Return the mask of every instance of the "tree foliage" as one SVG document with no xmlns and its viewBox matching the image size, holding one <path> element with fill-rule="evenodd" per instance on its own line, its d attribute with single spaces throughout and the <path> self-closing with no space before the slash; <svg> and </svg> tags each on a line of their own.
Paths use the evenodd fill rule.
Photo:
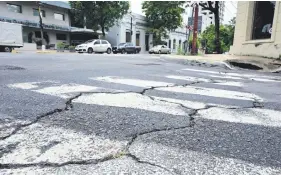
<svg viewBox="0 0 281 175">
<path fill-rule="evenodd" d="M 234 33 L 235 23 L 235 18 L 233 18 L 228 25 L 220 25 L 220 41 L 221 51 L 224 52 L 229 51 L 230 46 L 233 44 Z M 211 53 L 216 52 L 216 45 L 215 40 L 216 42 L 215 33 L 215 27 L 216 26 L 212 25 L 208 27 L 207 27 L 202 34 L 202 36 L 201 43 L 206 41 L 207 45 L 206 48 L 208 53 Z"/>
<path fill-rule="evenodd" d="M 203 2 L 205 1 L 201 2 L 203 1 L 199 2 L 199 4 L 202 8 L 203 6 L 203 10 L 207 10 L 213 13 L 214 14 L 215 22 L 215 41 L 214 39 L 215 45 L 215 52 L 220 53 L 222 52 L 221 48 L 220 35 L 220 26 L 219 9 L 219 1 L 207 1 Z"/>
<path fill-rule="evenodd" d="M 76 24 L 81 26 L 82 25 L 86 25 L 88 29 L 89 28 L 96 30 L 101 29 L 103 36 L 105 36 L 105 31 L 108 31 L 110 27 L 111 27 L 120 19 L 126 14 L 128 13 L 129 7 L 129 2 L 125 1 L 69 1 L 70 5 L 72 9 L 71 11 L 74 18 Z"/>
<path fill-rule="evenodd" d="M 156 45 L 162 43 L 162 38 L 167 38 L 167 36 L 168 32 L 176 29 L 180 26 L 181 26 L 183 21 L 182 14 L 183 12 L 184 14 L 184 9 L 182 6 L 184 3 L 184 1 L 167 1 L 163 2 L 159 1 L 146 1 L 142 3 L 142 8 L 145 14 L 147 22 L 148 27 L 148 31 L 154 34 L 154 41 L 153 45 Z"/>
</svg>

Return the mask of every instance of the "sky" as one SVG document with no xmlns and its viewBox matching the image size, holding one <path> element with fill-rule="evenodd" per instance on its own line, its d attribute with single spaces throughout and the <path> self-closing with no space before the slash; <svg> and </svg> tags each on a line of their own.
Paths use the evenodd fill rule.
<svg viewBox="0 0 281 175">
<path fill-rule="evenodd" d="M 231 19 L 236 16 L 237 8 L 237 1 L 226 1 L 225 6 L 226 6 L 225 9 L 225 13 L 224 17 L 223 24 L 228 24 Z M 142 11 L 141 5 L 143 1 L 144 0 L 131 0 L 131 8 L 132 12 L 139 14 L 145 15 L 144 14 Z"/>
</svg>

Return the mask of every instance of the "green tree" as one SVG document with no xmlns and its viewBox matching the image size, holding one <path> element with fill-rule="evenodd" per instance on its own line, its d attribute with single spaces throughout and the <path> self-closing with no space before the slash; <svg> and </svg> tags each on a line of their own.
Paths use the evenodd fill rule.
<svg viewBox="0 0 281 175">
<path fill-rule="evenodd" d="M 220 43 L 221 51 L 224 52 L 228 51 L 230 47 L 233 43 L 234 27 L 234 25 L 220 25 L 220 29 L 219 27 L 220 33 Z M 216 48 L 215 27 L 214 25 L 210 25 L 210 26 L 206 28 L 202 34 L 202 37 L 201 42 L 203 41 L 207 43 L 207 52 L 210 53 L 216 52 L 217 46 Z"/>
<path fill-rule="evenodd" d="M 184 8 L 182 7 L 185 2 L 183 1 L 167 1 L 163 2 L 159 1 L 146 1 L 142 3 L 142 8 L 145 14 L 147 22 L 149 32 L 153 33 L 154 36 L 153 45 L 161 44 L 163 43 L 162 38 L 167 38 L 168 34 L 168 32 L 176 29 L 180 26 L 181 26 L 183 21 L 182 14 L 183 12 L 184 14 Z"/>
<path fill-rule="evenodd" d="M 70 4 L 72 9 L 71 11 L 74 17 L 75 22 L 79 25 L 83 25 L 82 24 L 87 26 L 87 28 L 91 28 L 95 30 L 101 29 L 103 36 L 105 36 L 105 32 L 109 30 L 110 26 L 111 27 L 120 19 L 126 14 L 128 13 L 129 7 L 129 2 L 125 1 L 71 1 Z"/>
<path fill-rule="evenodd" d="M 215 50 L 217 53 L 221 53 L 222 52 L 221 48 L 220 35 L 220 23 L 219 10 L 219 6 L 220 2 L 218 1 L 206 1 L 204 2 L 199 2 L 199 5 L 204 8 L 201 10 L 207 10 L 213 13 L 214 14 L 215 22 L 215 41 L 214 39 L 215 45 Z"/>
</svg>

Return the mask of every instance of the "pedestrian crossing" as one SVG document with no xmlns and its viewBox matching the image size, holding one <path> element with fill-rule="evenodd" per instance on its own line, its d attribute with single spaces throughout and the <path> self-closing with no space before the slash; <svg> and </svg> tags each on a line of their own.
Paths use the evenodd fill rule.
<svg viewBox="0 0 281 175">
<path fill-rule="evenodd" d="M 7 85 L 11 90 L 24 91 L 61 98 L 66 100 L 75 96 L 79 97 L 72 100 L 73 109 L 41 118 L 40 121 L 21 129 L 18 133 L 0 142 L 0 148 L 12 147 L 13 150 L 0 156 L 0 164 L 11 164 L 28 166 L 48 162 L 52 165 L 89 160 L 103 160 L 116 154 L 115 160 L 128 157 L 122 155 L 127 148 L 131 154 L 135 155 L 141 161 L 177 170 L 182 174 L 193 172 L 200 174 L 204 173 L 206 169 L 210 170 L 210 174 L 241 174 L 247 172 L 254 174 L 280 174 L 280 168 L 254 161 L 263 157 L 268 162 L 278 161 L 278 139 L 280 134 L 273 135 L 279 132 L 281 125 L 281 111 L 263 108 L 254 108 L 255 103 L 265 104 L 270 101 L 269 97 L 247 90 L 248 85 L 272 84 L 270 85 L 281 86 L 280 78 L 274 77 L 241 75 L 202 70 L 188 69 L 182 70 L 183 74 L 148 75 L 144 77 L 139 77 L 127 75 L 97 76 L 90 76 L 84 77 L 83 83 L 64 83 L 57 80 L 34 81 L 28 82 L 19 82 Z M 14 173 L 25 174 L 40 171 L 42 167 L 32 166 L 32 169 L 10 168 L 2 170 L 2 174 Z M 110 160 L 105 160 L 109 163 L 102 169 L 103 173 L 107 168 L 118 169 L 119 165 L 113 166 Z M 191 122 L 191 113 L 195 120 L 195 125 L 190 128 Z M 140 134 L 131 141 L 129 137 L 136 134 Z M 129 166 L 129 169 L 140 174 L 142 173 Z M 102 174 L 89 170 L 90 174 Z M 73 170 L 60 173 L 69 174 Z M 77 164 L 77 168 L 82 165 L 85 170 L 85 165 Z M 66 168 L 73 165 L 60 166 Z M 103 166 L 101 161 L 97 166 Z M 41 171 L 49 172 L 47 168 Z M 245 107 L 243 103 L 251 105 Z M 256 80 L 249 81 L 252 77 Z M 4 116 L 6 120 L 10 116 Z M 123 164 L 129 164 L 125 160 Z"/>
<path fill-rule="evenodd" d="M 258 83 L 281 83 L 280 78 L 276 77 L 263 76 L 247 74 L 224 73 L 213 71 L 193 69 L 183 69 L 179 71 L 190 72 L 195 72 L 198 74 L 186 75 L 158 75 L 157 78 L 162 77 L 164 81 L 157 81 L 152 77 L 148 76 L 142 79 L 128 76 L 108 76 L 86 77 L 94 85 L 97 81 L 102 86 L 96 86 L 71 83 L 69 84 L 61 84 L 57 81 L 51 80 L 39 82 L 26 82 L 9 84 L 8 87 L 16 89 L 29 90 L 35 93 L 54 96 L 66 99 L 70 98 L 78 93 L 89 92 L 94 92 L 85 94 L 74 100 L 73 103 L 114 107 L 136 109 L 153 112 L 164 113 L 174 115 L 187 115 L 193 110 L 205 109 L 200 112 L 200 117 L 215 120 L 221 120 L 231 122 L 238 122 L 264 125 L 277 126 L 274 122 L 280 122 L 277 116 L 281 116 L 281 112 L 268 109 L 264 112 L 265 109 L 248 111 L 247 112 L 239 110 L 234 111 L 234 109 L 240 109 L 239 102 L 246 102 L 252 104 L 253 102 L 266 103 L 267 99 L 257 94 L 240 90 L 221 89 L 221 87 L 237 87 L 242 88 L 246 86 L 249 78 Z M 146 88 L 147 94 L 142 94 L 139 92 L 129 92 L 125 89 L 121 90 L 107 87 L 111 85 L 115 87 L 119 85 L 130 87 Z M 212 87 L 205 87 L 201 85 L 205 83 L 212 84 Z M 178 84 L 173 81 L 180 80 L 184 84 Z M 160 95 L 152 92 L 160 92 L 168 96 Z M 263 122 L 264 118 L 268 118 L 269 122 Z M 231 101 L 231 104 L 225 104 L 224 101 Z M 212 106 L 212 109 L 206 109 L 207 106 Z M 238 116 L 246 114 L 244 118 Z M 108 85 L 104 88 L 102 84 Z M 204 98 L 209 100 L 204 102 Z"/>
</svg>

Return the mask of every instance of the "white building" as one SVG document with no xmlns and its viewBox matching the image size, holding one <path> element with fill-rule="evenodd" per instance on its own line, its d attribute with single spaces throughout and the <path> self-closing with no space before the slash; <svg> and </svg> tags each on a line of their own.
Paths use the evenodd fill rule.
<svg viewBox="0 0 281 175">
<path fill-rule="evenodd" d="M 153 36 L 151 33 L 147 32 L 148 28 L 146 26 L 145 16 L 134 13 L 129 13 L 123 17 L 118 23 L 109 29 L 106 39 L 113 45 L 118 45 L 119 43 L 130 42 L 131 42 L 137 46 L 141 46 L 142 49 L 141 52 L 146 52 L 151 48 L 153 47 L 152 40 L 153 42 Z M 170 50 L 175 53 L 178 49 L 179 47 L 184 48 L 183 44 L 186 40 L 187 36 L 185 25 L 183 23 L 183 26 L 172 32 L 169 32 L 169 38 L 167 39 L 163 39 L 163 41 L 166 41 L 168 47 L 172 49 Z M 132 26 L 132 36 L 131 33 L 131 24 Z"/>
<path fill-rule="evenodd" d="M 80 43 L 90 39 L 98 38 L 99 31 L 96 32 L 90 29 L 71 27 L 71 23 L 69 15 L 70 6 L 67 2 L 53 1 L 41 1 L 41 13 L 44 31 L 43 38 L 44 36 L 44 41 L 47 46 L 56 48 L 57 42 L 63 42 L 68 45 Z M 41 40 L 39 44 L 38 41 L 41 37 L 41 33 L 40 31 L 38 5 L 35 1 L 0 1 L 0 21 L 13 23 L 17 23 L 22 24 L 23 28 L 23 37 L 24 45 L 23 50 L 34 50 L 41 46 Z"/>
<path fill-rule="evenodd" d="M 198 30 L 202 32 L 209 26 L 212 24 L 215 24 L 214 15 L 213 13 L 208 10 L 203 10 L 202 6 L 199 6 L 198 9 L 198 14 L 199 18 L 198 23 Z M 219 4 L 219 12 L 220 22 L 222 25 L 224 18 L 225 7 L 225 3 L 224 1 L 220 1 Z M 192 14 L 192 9 L 193 8 L 189 7 L 189 11 L 188 24 L 189 25 L 193 25 L 194 15 L 193 13 L 193 20 L 191 20 Z M 192 21 L 192 24 L 191 23 Z"/>
</svg>

